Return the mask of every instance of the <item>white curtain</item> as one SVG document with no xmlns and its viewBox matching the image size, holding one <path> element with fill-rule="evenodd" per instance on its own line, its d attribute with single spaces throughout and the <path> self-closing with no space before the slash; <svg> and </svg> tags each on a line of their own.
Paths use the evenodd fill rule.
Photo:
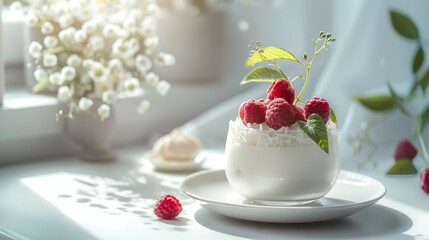
<svg viewBox="0 0 429 240">
<path fill-rule="evenodd" d="M 0 106 L 2 106 L 3 102 L 4 89 L 5 85 L 4 75 L 3 56 L 3 50 L 2 52 L 3 47 L 2 38 L 3 38 L 2 29 L 2 18 L 1 13 L 2 15 L 2 8 L 3 2 L 4 1 L 0 0 Z"/>
</svg>

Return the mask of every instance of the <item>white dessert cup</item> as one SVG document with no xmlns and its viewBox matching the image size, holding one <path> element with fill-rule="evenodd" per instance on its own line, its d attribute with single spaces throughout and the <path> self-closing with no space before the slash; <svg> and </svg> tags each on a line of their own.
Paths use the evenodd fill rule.
<svg viewBox="0 0 429 240">
<path fill-rule="evenodd" d="M 309 203 L 321 198 L 328 193 L 335 183 L 340 169 L 340 162 L 337 129 L 334 123 L 328 123 L 329 154 L 325 152 L 318 146 L 296 125 L 289 128 L 283 128 L 276 131 L 262 125 L 250 127 L 244 126 L 239 119 L 229 122 L 228 135 L 225 148 L 226 164 L 225 170 L 228 181 L 234 190 L 249 200 L 257 203 L 271 205 L 297 205 Z"/>
</svg>

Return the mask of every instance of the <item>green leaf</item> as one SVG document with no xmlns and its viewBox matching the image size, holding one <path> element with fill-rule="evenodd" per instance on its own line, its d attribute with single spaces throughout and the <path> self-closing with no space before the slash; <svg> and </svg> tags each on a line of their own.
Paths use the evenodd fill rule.
<svg viewBox="0 0 429 240">
<path fill-rule="evenodd" d="M 289 60 L 298 62 L 298 59 L 291 53 L 283 49 L 275 47 L 269 46 L 262 49 L 254 51 L 252 55 L 246 60 L 245 66 L 248 67 L 253 66 L 253 65 L 264 61 L 271 60 L 279 60 L 277 59 L 285 60 Z"/>
<path fill-rule="evenodd" d="M 355 97 L 355 99 L 365 107 L 368 109 L 375 111 L 383 111 L 391 109 L 395 106 L 395 102 L 392 96 L 386 95 L 372 95 L 370 96 L 363 96 Z"/>
<path fill-rule="evenodd" d="M 407 159 L 403 159 L 396 161 L 392 167 L 388 170 L 386 174 L 389 175 L 405 175 L 416 174 L 417 172 L 417 170 L 412 161 Z"/>
<path fill-rule="evenodd" d="M 391 22 L 396 32 L 402 36 L 411 39 L 418 39 L 419 37 L 419 33 L 417 28 L 414 22 L 407 16 L 403 14 L 393 10 L 390 13 Z"/>
<path fill-rule="evenodd" d="M 404 100 L 401 96 L 399 96 L 393 88 L 389 81 L 387 84 L 388 86 L 389 91 L 395 103 L 395 104 L 400 110 L 402 112 L 406 115 L 408 116 L 410 115 L 408 111 L 406 109 L 403 104 Z"/>
<path fill-rule="evenodd" d="M 318 115 L 314 113 L 307 118 L 307 122 L 299 121 L 298 123 L 300 128 L 318 145 L 321 149 L 327 153 L 329 153 L 329 146 L 327 130 L 325 123 L 322 118 Z"/>
<path fill-rule="evenodd" d="M 426 106 L 426 109 L 422 112 L 420 116 L 421 118 L 421 130 L 423 133 L 423 131 L 427 125 L 429 121 L 429 106 Z"/>
<path fill-rule="evenodd" d="M 421 89 L 425 92 L 429 84 L 429 67 L 426 72 L 420 80 L 419 82 L 420 84 Z"/>
<path fill-rule="evenodd" d="M 32 91 L 33 93 L 37 93 L 49 86 L 50 83 L 48 79 L 41 81 L 37 83 L 33 86 Z"/>
<path fill-rule="evenodd" d="M 254 69 L 244 77 L 240 84 L 242 85 L 247 83 L 254 82 L 271 82 L 280 78 L 284 78 L 283 74 L 276 70 L 271 68 L 263 67 L 259 67 Z"/>
<path fill-rule="evenodd" d="M 413 67 L 412 65 L 413 71 L 413 73 L 416 73 L 421 67 L 424 61 L 425 55 L 422 47 L 419 47 L 416 52 L 415 55 L 413 62 Z"/>
<path fill-rule="evenodd" d="M 331 107 L 330 110 L 330 114 L 329 116 L 330 120 L 338 126 L 337 122 L 337 118 L 335 113 Z"/>
</svg>

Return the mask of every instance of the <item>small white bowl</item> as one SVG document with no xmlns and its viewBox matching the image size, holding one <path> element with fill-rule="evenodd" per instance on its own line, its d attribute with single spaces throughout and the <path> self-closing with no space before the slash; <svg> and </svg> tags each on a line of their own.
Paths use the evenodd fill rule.
<svg viewBox="0 0 429 240">
<path fill-rule="evenodd" d="M 247 199 L 263 204 L 274 205 L 294 205 L 307 203 L 319 199 L 329 192 L 335 183 L 340 169 L 340 163 L 337 131 L 336 126 L 328 124 L 329 155 L 321 149 L 297 126 L 290 128 L 283 128 L 276 131 L 262 127 L 258 128 L 246 127 L 236 120 L 230 122 L 225 150 L 226 162 L 225 170 L 228 181 L 232 188 Z"/>
</svg>

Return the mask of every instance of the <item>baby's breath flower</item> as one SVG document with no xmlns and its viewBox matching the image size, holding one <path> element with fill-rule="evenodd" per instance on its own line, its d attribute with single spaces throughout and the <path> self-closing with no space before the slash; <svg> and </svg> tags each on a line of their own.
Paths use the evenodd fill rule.
<svg viewBox="0 0 429 240">
<path fill-rule="evenodd" d="M 39 68 L 35 70 L 34 75 L 35 79 L 40 82 L 40 81 L 44 81 L 48 79 L 48 75 L 46 71 L 44 70 L 45 69 Z"/>
<path fill-rule="evenodd" d="M 76 76 L 76 71 L 74 67 L 70 66 L 66 66 L 62 68 L 61 73 L 62 78 L 66 81 L 70 81 L 74 79 Z"/>
<path fill-rule="evenodd" d="M 64 43 L 69 43 L 74 39 L 74 35 L 76 31 L 77 30 L 73 27 L 69 27 L 59 32 L 58 36 L 60 40 Z"/>
<path fill-rule="evenodd" d="M 137 108 L 137 110 L 138 114 L 142 115 L 146 113 L 150 107 L 150 102 L 146 100 L 142 100 L 139 104 Z"/>
<path fill-rule="evenodd" d="M 102 97 L 103 102 L 105 102 L 109 104 L 111 104 L 115 103 L 117 99 L 117 95 L 115 91 L 111 90 L 106 90 L 108 91 L 103 92 Z"/>
<path fill-rule="evenodd" d="M 159 37 L 157 36 L 151 36 L 153 37 L 149 37 L 144 40 L 144 45 L 147 49 L 151 49 L 152 50 L 158 47 L 159 43 Z"/>
<path fill-rule="evenodd" d="M 46 36 L 44 39 L 44 45 L 49 49 L 57 47 L 59 42 L 58 38 L 55 36 Z"/>
<path fill-rule="evenodd" d="M 72 54 L 69 56 L 68 57 L 66 61 L 67 65 L 75 67 L 77 67 L 81 64 L 82 60 L 80 56 L 76 54 Z"/>
<path fill-rule="evenodd" d="M 128 93 L 132 93 L 134 92 L 139 88 L 140 84 L 139 80 L 135 78 L 129 78 L 124 81 L 124 85 L 125 91 L 130 92 Z"/>
<path fill-rule="evenodd" d="M 103 28 L 103 36 L 106 38 L 116 38 L 120 36 L 121 35 L 121 31 L 120 27 L 115 24 L 106 24 Z"/>
<path fill-rule="evenodd" d="M 159 81 L 160 79 L 158 75 L 153 72 L 150 72 L 146 74 L 145 79 L 145 83 L 149 85 L 150 86 L 155 87 Z"/>
<path fill-rule="evenodd" d="M 53 67 L 57 65 L 58 59 L 56 55 L 52 54 L 45 54 L 43 57 L 43 65 L 46 67 Z"/>
<path fill-rule="evenodd" d="M 161 51 L 155 59 L 155 63 L 160 66 L 171 66 L 175 64 L 176 60 L 174 56 L 174 55 L 162 52 Z"/>
<path fill-rule="evenodd" d="M 29 53 L 32 57 L 36 59 L 40 58 L 42 54 L 41 52 L 43 48 L 43 47 L 39 42 L 35 41 L 34 41 L 30 43 L 29 48 Z"/>
<path fill-rule="evenodd" d="M 97 29 L 97 25 L 95 21 L 88 21 L 84 22 L 82 26 L 82 30 L 86 31 L 89 34 L 93 34 Z"/>
<path fill-rule="evenodd" d="M 55 72 L 53 73 L 49 76 L 49 80 L 51 84 L 55 86 L 55 85 L 58 86 L 63 84 L 64 80 L 59 72 Z"/>
<path fill-rule="evenodd" d="M 157 27 L 156 20 L 153 16 L 147 16 L 142 20 L 140 30 L 140 34 L 141 34 L 146 37 L 154 35 L 157 31 Z"/>
<path fill-rule="evenodd" d="M 93 50 L 96 51 L 103 50 L 105 46 L 105 42 L 103 38 L 104 37 L 98 36 L 100 35 L 90 36 L 88 47 Z"/>
<path fill-rule="evenodd" d="M 106 81 L 108 76 L 108 69 L 104 67 L 104 65 L 99 62 L 93 62 L 92 66 L 91 64 L 91 68 L 88 73 L 88 74 L 95 82 L 99 82 Z"/>
<path fill-rule="evenodd" d="M 88 36 L 86 32 L 87 31 L 85 31 L 81 29 L 79 30 L 77 30 L 74 34 L 74 40 L 79 43 L 81 43 L 85 41 L 86 41 L 86 40 Z"/>
<path fill-rule="evenodd" d="M 93 104 L 93 100 L 90 100 L 92 99 L 86 97 L 82 97 L 79 101 L 78 105 L 80 110 L 84 111 L 88 111 L 91 108 Z"/>
<path fill-rule="evenodd" d="M 27 16 L 26 21 L 26 25 L 30 27 L 36 27 L 37 23 L 38 23 L 39 19 L 35 14 L 31 13 L 30 12 Z"/>
<path fill-rule="evenodd" d="M 136 56 L 135 63 L 137 70 L 141 73 L 145 73 L 150 70 L 152 66 L 152 62 L 151 61 L 146 55 L 140 54 Z"/>
<path fill-rule="evenodd" d="M 69 27 L 73 25 L 73 17 L 70 15 L 67 14 L 60 16 L 58 20 L 59 24 L 61 28 L 65 28 Z"/>
<path fill-rule="evenodd" d="M 159 6 L 158 5 L 154 3 L 149 3 L 151 4 L 148 4 L 146 9 L 146 13 L 152 15 L 158 15 L 160 10 Z"/>
<path fill-rule="evenodd" d="M 102 106 L 101 104 L 97 110 L 99 116 L 101 121 L 102 121 L 109 117 L 110 113 L 110 106 L 106 104 L 102 104 Z"/>
<path fill-rule="evenodd" d="M 114 58 L 109 60 L 108 67 L 110 71 L 119 71 L 123 69 L 123 66 L 121 61 L 117 58 Z"/>
<path fill-rule="evenodd" d="M 54 29 L 54 25 L 51 22 L 47 21 L 43 23 L 41 27 L 41 33 L 45 34 L 46 35 L 51 34 L 53 33 L 55 28 Z"/>
<path fill-rule="evenodd" d="M 169 90 L 171 86 L 172 85 L 168 82 L 164 80 L 160 80 L 156 86 L 156 90 L 161 96 L 165 96 Z"/>
<path fill-rule="evenodd" d="M 69 100 L 72 96 L 72 93 L 69 87 L 67 86 L 60 86 L 58 90 L 58 98 L 60 101 L 64 101 L 64 102 Z"/>
</svg>

